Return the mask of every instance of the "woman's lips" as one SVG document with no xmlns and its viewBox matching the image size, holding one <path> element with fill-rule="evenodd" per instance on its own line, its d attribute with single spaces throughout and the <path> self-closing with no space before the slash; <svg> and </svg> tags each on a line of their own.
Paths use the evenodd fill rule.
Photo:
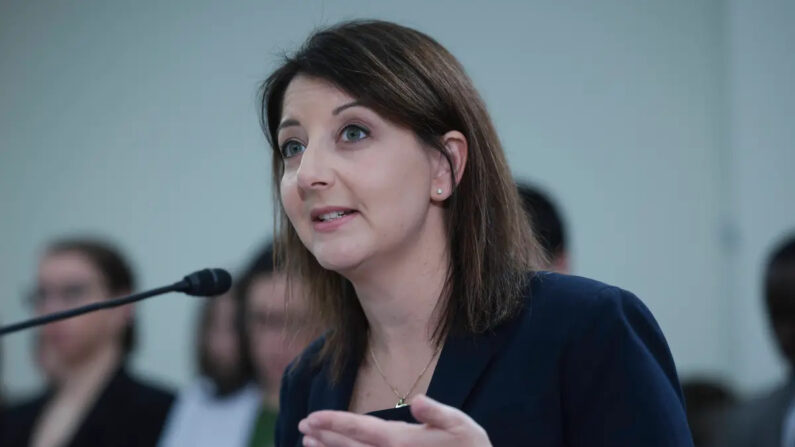
<svg viewBox="0 0 795 447">
<path fill-rule="evenodd" d="M 357 217 L 359 213 L 354 210 L 344 210 L 338 209 L 336 210 L 330 211 L 318 214 L 318 217 L 312 219 L 315 231 L 322 232 L 330 232 L 339 228 Z M 332 216 L 339 216 L 337 217 L 330 217 Z"/>
</svg>

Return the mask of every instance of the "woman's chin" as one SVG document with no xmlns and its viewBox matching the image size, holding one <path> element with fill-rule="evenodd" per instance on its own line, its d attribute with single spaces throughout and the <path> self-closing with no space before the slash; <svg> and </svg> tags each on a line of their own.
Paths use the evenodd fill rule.
<svg viewBox="0 0 795 447">
<path fill-rule="evenodd" d="M 353 271 L 361 264 L 362 258 L 359 254 L 349 249 L 337 249 L 333 247 L 318 247 L 314 252 L 315 257 L 319 263 L 324 269 L 334 271 L 343 275 L 347 272 Z"/>
<path fill-rule="evenodd" d="M 324 269 L 334 271 L 343 275 L 347 272 L 354 270 L 358 263 L 353 262 L 346 258 L 341 259 L 337 258 L 322 258 L 318 257 L 317 259 L 319 263 Z"/>
</svg>

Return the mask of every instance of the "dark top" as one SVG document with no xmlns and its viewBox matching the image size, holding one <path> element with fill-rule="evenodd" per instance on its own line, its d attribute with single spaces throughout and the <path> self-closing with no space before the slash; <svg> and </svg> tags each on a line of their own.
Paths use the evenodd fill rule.
<svg viewBox="0 0 795 447">
<path fill-rule="evenodd" d="M 485 429 L 494 446 L 692 446 L 680 387 L 671 354 L 661 331 L 650 312 L 637 297 L 627 291 L 584 278 L 539 272 L 527 283 L 524 308 L 516 318 L 483 335 L 447 337 L 427 392 L 428 396 L 464 411 Z M 282 447 L 301 446 L 301 436 L 297 429 L 298 422 L 311 412 L 323 409 L 347 410 L 358 369 L 357 361 L 351 361 L 337 385 L 330 383 L 328 363 L 314 367 L 307 361 L 324 342 L 321 338 L 308 347 L 296 368 L 285 373 L 281 391 L 281 411 L 276 429 L 276 445 Z M 371 414 L 387 419 L 414 421 L 407 407 L 378 411 Z"/>
<path fill-rule="evenodd" d="M 173 400 L 173 395 L 156 387 L 144 384 L 129 376 L 124 368 L 120 368 L 109 381 L 74 433 L 73 438 L 65 446 L 73 447 L 94 446 L 132 447 L 155 446 Z M 32 401 L 8 408 L 0 428 L 0 447 L 25 447 L 30 444 L 32 432 L 37 419 L 52 394 L 47 392 Z"/>
<path fill-rule="evenodd" d="M 720 415 L 712 428 L 715 430 L 714 436 L 717 441 L 713 445 L 717 447 L 782 447 L 784 441 L 783 436 L 789 410 L 795 401 L 795 377 L 787 382 L 764 394 L 739 404 Z"/>
</svg>

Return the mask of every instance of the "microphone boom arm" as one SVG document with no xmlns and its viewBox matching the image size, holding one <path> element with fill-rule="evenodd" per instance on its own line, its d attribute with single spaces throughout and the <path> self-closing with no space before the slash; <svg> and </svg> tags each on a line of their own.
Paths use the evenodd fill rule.
<svg viewBox="0 0 795 447">
<path fill-rule="evenodd" d="M 10 333 L 68 318 L 99 310 L 121 306 L 155 296 L 174 291 L 182 292 L 194 296 L 217 296 L 227 292 L 231 288 L 232 279 L 229 273 L 222 269 L 213 268 L 197 271 L 170 285 L 126 296 L 93 303 L 83 306 L 51 314 L 44 315 L 20 322 L 0 327 L 0 337 Z"/>
<path fill-rule="evenodd" d="M 142 300 L 143 299 L 170 292 L 179 290 L 180 282 L 174 284 L 143 292 L 122 297 L 98 302 L 75 308 L 34 318 L 13 324 L 0 328 L 0 336 L 25 329 L 31 327 L 45 324 L 99 310 L 116 307 Z"/>
</svg>

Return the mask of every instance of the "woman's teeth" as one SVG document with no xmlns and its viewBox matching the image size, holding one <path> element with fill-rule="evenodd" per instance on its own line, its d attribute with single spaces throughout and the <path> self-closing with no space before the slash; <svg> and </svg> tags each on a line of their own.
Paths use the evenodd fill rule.
<svg viewBox="0 0 795 447">
<path fill-rule="evenodd" d="M 347 213 L 343 211 L 334 211 L 336 212 L 327 213 L 319 216 L 320 221 L 326 222 L 334 220 L 342 217 Z"/>
</svg>

